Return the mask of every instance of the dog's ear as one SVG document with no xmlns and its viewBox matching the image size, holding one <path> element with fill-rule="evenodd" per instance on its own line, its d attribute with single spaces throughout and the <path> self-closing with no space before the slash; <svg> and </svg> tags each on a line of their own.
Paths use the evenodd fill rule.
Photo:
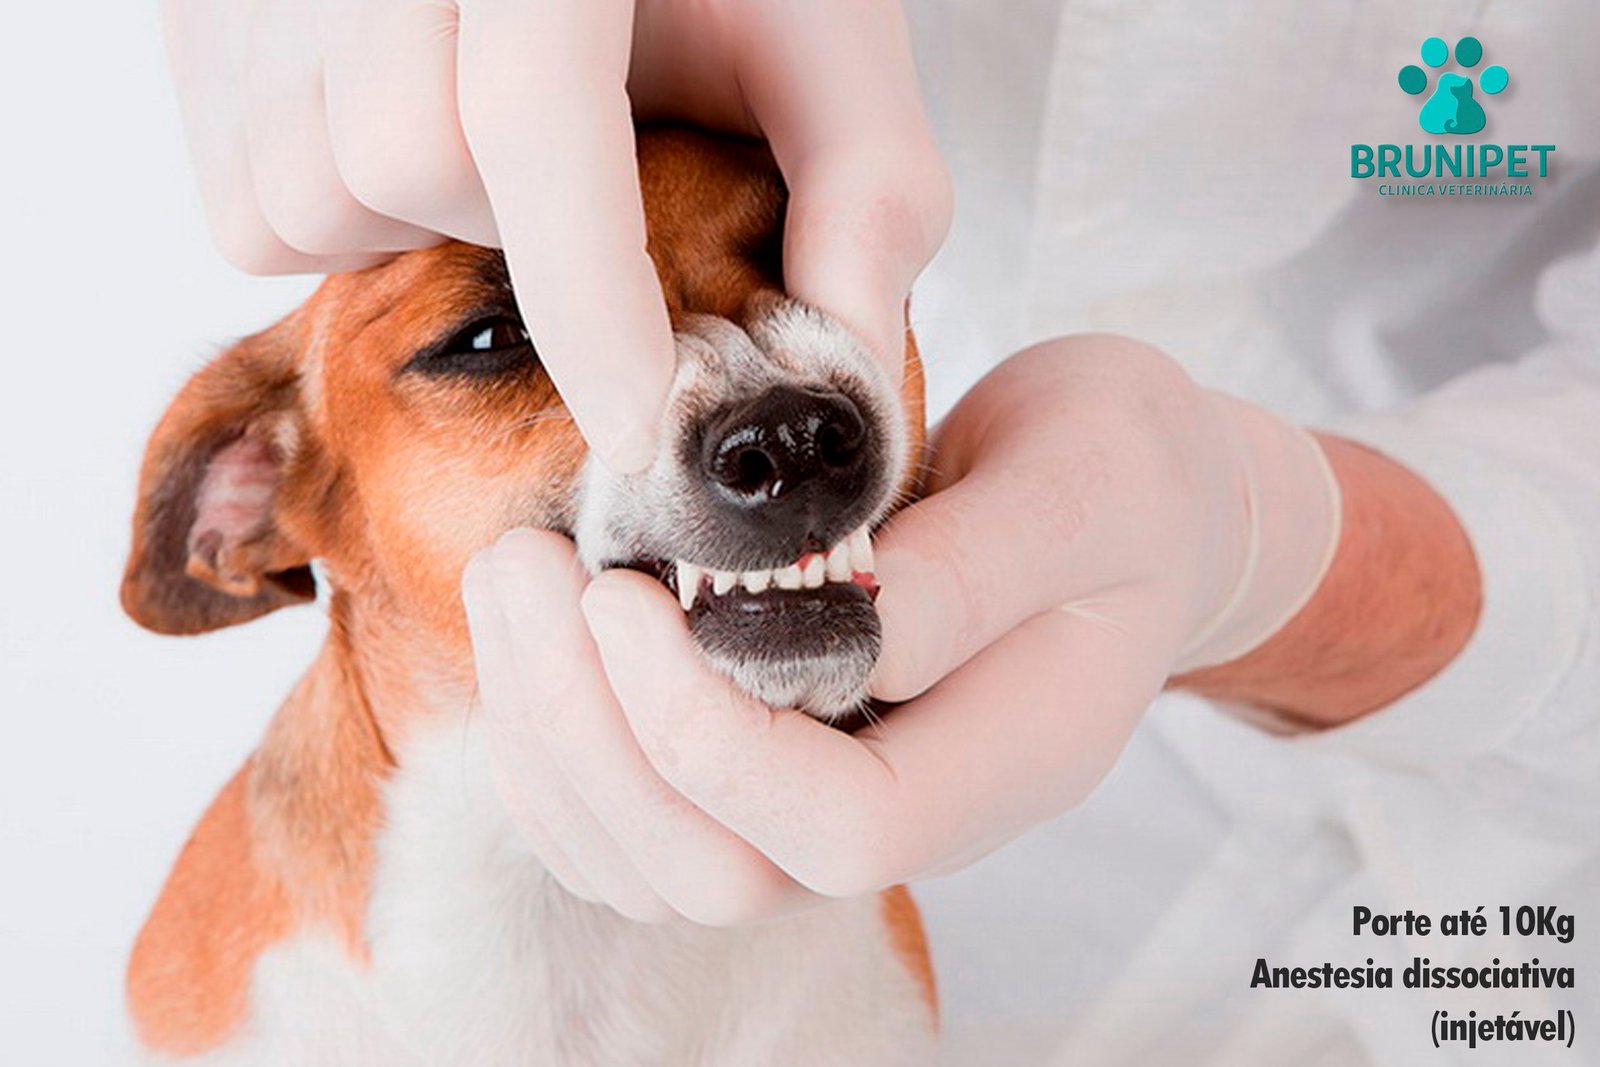
<svg viewBox="0 0 1600 1067">
<path fill-rule="evenodd" d="M 276 512 L 283 477 L 296 447 L 300 387 L 285 324 L 239 342 L 189 379 L 152 434 L 142 465 L 130 554 L 121 589 L 122 607 L 140 625 L 163 634 L 195 634 L 247 621 L 286 605 L 315 598 L 308 553 L 281 529 Z"/>
</svg>

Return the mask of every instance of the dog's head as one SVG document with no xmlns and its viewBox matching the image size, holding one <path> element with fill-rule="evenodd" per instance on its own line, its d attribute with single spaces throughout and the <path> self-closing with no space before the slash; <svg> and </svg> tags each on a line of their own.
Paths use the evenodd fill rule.
<svg viewBox="0 0 1600 1067">
<path fill-rule="evenodd" d="M 322 560 L 339 596 L 359 611 L 399 621 L 457 651 L 467 647 L 458 580 L 468 557 L 512 526 L 545 526 L 572 534 L 588 567 L 629 566 L 654 574 L 679 596 L 704 654 L 747 692 L 770 703 L 837 717 L 860 703 L 879 646 L 869 534 L 904 491 L 921 434 L 920 373 L 908 338 L 905 385 L 898 391 L 855 337 L 830 318 L 781 296 L 779 255 L 784 193 L 769 159 L 759 148 L 680 133 L 641 134 L 640 163 L 650 240 L 677 334 L 678 365 L 659 453 L 642 473 L 619 477 L 591 458 L 519 320 L 500 254 L 458 243 L 406 254 L 378 268 L 329 278 L 304 307 L 222 354 L 187 383 L 155 431 L 145 458 L 122 601 L 133 619 L 158 632 L 196 633 L 243 621 L 315 595 L 310 561 Z"/>
</svg>

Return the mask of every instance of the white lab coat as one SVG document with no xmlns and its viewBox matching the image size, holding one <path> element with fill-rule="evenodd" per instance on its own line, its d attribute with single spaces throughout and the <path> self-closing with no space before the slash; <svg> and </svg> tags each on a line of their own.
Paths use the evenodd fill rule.
<svg viewBox="0 0 1600 1067">
<path fill-rule="evenodd" d="M 1268 4 L 1246 0 L 910 0 L 915 46 L 959 199 L 953 236 L 918 290 L 913 310 L 937 414 L 1002 356 L 1040 337 L 1088 329 L 1115 329 L 1161 344 L 1203 382 L 1371 443 L 1422 473 L 1453 505 L 1473 541 L 1485 582 L 1484 615 L 1468 647 L 1442 676 L 1353 727 L 1312 736 L 1276 736 L 1188 697 L 1163 697 L 1112 777 L 1089 802 L 960 875 L 920 886 L 944 993 L 949 1064 L 1567 1064 L 1600 1062 L 1600 957 L 1591 925 L 1600 917 L 1600 226 L 1600 5 L 1580 0 L 1512 5 L 1445 0 Z M 1527 200 L 1387 198 L 1349 176 L 1350 144 L 1428 142 L 1395 78 L 1425 37 L 1471 34 L 1512 74 L 1479 141 L 1557 144 L 1552 173 Z M 1576 966 L 1574 991 L 1250 990 L 1252 966 L 1389 963 L 1398 971 L 1419 954 L 1439 964 L 1530 959 Z M 1351 936 L 1351 908 L 1430 912 L 1554 903 L 1578 918 L 1575 940 Z M 1434 1010 L 1542 1017 L 1565 1007 L 1577 1017 L 1573 1049 L 1528 1044 L 1434 1050 L 1429 1033 Z"/>
</svg>

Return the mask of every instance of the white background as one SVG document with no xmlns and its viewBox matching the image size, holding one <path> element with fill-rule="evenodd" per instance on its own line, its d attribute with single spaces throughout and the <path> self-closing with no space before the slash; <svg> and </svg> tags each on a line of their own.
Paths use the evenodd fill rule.
<svg viewBox="0 0 1600 1067">
<path fill-rule="evenodd" d="M 146 635 L 123 616 L 116 601 L 139 458 L 146 436 L 178 385 L 220 345 L 287 312 L 312 287 L 313 279 L 251 279 L 234 273 L 212 250 L 200 212 L 164 63 L 154 0 L 32 5 L 7 36 L 0 72 L 5 111 L 0 203 L 7 207 L 4 323 L 7 364 L 0 382 L 0 561 L 0 981 L 0 1065 L 81 1067 L 120 1061 L 129 1045 L 121 1008 L 122 969 L 132 939 L 187 832 L 246 753 L 323 633 L 318 611 L 302 608 L 199 639 Z M 1127 955 L 1124 936 L 1160 922 L 1168 894 L 1209 854 L 1227 817 L 1179 762 L 1143 732 L 1110 780 L 1080 813 L 1001 852 L 981 868 L 924 890 L 946 1003 L 994 1026 L 967 1029 L 971 1063 L 1022 1062 L 1030 1020 L 1045 1034 L 1106 985 Z M 1280 808 L 1296 766 L 1251 753 L 1251 781 Z M 929 367 L 934 396 L 946 402 L 967 375 L 936 358 Z M 926 286 L 923 316 L 968 316 L 970 309 Z M 1203 959 L 1229 931 L 1179 923 L 1202 946 L 1182 959 Z M 1409 29 L 1373 37 L 1385 47 L 1419 37 Z M 1557 35 L 1589 66 L 1583 35 Z M 1558 98 L 1550 88 L 1527 102 L 1548 113 Z M 1425 205 L 1403 216 L 1419 227 L 1438 212 Z M 1235 348 L 1218 364 L 1245 380 Z M 1323 877 L 1307 875 L 1303 890 L 1324 892 Z M 1478 243 L 1490 211 L 1471 215 Z M 1227 970 L 1213 987 L 1233 989 L 1237 970 Z M 1244 735 L 1229 744 L 1241 750 L 1264 742 Z M 1400 1013 L 1408 1037 L 1416 1014 L 1409 1005 Z"/>
<path fill-rule="evenodd" d="M 284 611 L 242 627 L 196 638 L 161 637 L 143 631 L 124 616 L 117 601 L 140 458 L 148 433 L 181 383 L 220 347 L 290 311 L 315 285 L 313 278 L 249 278 L 232 270 L 212 248 L 191 172 L 153 2 L 32 5 L 28 33 L 11 36 L 1 68 L 8 133 L 0 201 L 10 209 L 4 288 L 7 365 L 0 391 L 0 557 L 5 567 L 0 607 L 0 1047 L 4 1067 L 77 1067 L 124 1062 L 133 1048 L 123 1013 L 122 975 L 130 945 L 182 843 L 213 796 L 255 744 L 272 712 L 320 643 L 324 621 L 315 607 Z M 1053 1016 L 1067 1008 L 1057 986 L 1031 983 L 1026 975 L 1059 958 L 1057 945 L 1021 925 L 996 931 L 958 921 L 939 943 L 942 991 L 981 1013 L 997 1008 Z M 1076 861 L 1056 844 L 1022 844 L 997 857 L 999 879 L 1015 888 L 1005 907 L 1029 901 L 1070 908 L 1115 898 L 1138 914 L 1141 882 L 1111 862 L 1110 846 L 1126 841 L 1126 827 L 1113 836 L 1097 816 L 1098 799 L 1075 825 L 1096 866 L 1058 879 L 1040 874 Z M 956 879 L 922 896 L 930 916 L 984 913 L 993 894 L 980 883 Z M 1135 756 L 1117 775 L 1149 800 L 1182 772 Z M 1189 860 L 1197 829 L 1193 810 L 1151 831 L 1162 854 Z M 1080 931 L 1073 954 L 1111 966 L 1115 947 Z M 947 401 L 971 373 L 930 369 L 932 394 Z M 991 1053 L 1010 1029 L 973 1038 Z"/>
<path fill-rule="evenodd" d="M 248 279 L 229 269 L 211 248 L 189 168 L 152 0 L 128 3 L 30 4 L 20 29 L 12 17 L 0 71 L 6 110 L 0 204 L 5 204 L 4 371 L 0 386 L 0 561 L 0 932 L 0 1062 L 12 1067 L 120 1063 L 126 1046 L 120 988 L 127 949 L 181 842 L 212 795 L 253 744 L 293 676 L 308 660 L 322 629 L 316 610 L 286 612 L 248 627 L 192 640 L 143 633 L 122 615 L 117 600 L 138 462 L 146 436 L 176 388 L 221 342 L 270 322 L 311 288 L 311 279 Z"/>
</svg>

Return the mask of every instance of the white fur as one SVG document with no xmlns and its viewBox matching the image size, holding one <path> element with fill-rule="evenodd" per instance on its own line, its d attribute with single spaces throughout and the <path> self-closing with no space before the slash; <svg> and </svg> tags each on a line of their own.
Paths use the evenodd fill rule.
<svg viewBox="0 0 1600 1067">
<path fill-rule="evenodd" d="M 864 1067 L 932 1062 L 932 1024 L 921 990 L 892 950 L 877 898 L 844 901 L 764 925 L 723 930 L 689 924 L 641 925 L 570 897 L 554 884 L 522 845 L 493 794 L 480 729 L 456 715 L 426 725 L 400 749 L 400 768 L 387 788 L 387 829 L 382 833 L 369 924 L 371 967 L 352 961 L 330 937 L 306 932 L 262 955 L 254 973 L 249 1022 L 223 1049 L 187 1062 L 212 1067 L 485 1067 L 700 1065 L 704 1067 Z"/>
<path fill-rule="evenodd" d="M 574 534 L 581 560 L 591 570 L 646 555 L 638 545 L 668 533 L 691 531 L 702 538 L 716 524 L 693 503 L 700 498 L 689 483 L 702 477 L 682 463 L 679 446 L 692 421 L 714 405 L 758 394 L 775 385 L 840 387 L 866 404 L 864 413 L 883 435 L 881 446 L 884 469 L 868 525 L 875 525 L 889 510 L 908 463 L 909 433 L 899 394 L 882 367 L 846 327 L 821 312 L 795 301 L 782 301 L 751 323 L 748 333 L 730 321 L 710 315 L 686 315 L 676 336 L 677 366 L 657 455 L 648 470 L 632 475 L 617 475 L 591 454 L 582 472 Z M 687 550 L 666 553 L 664 558 L 691 558 Z M 721 559 L 695 560 L 721 567 Z M 723 568 L 750 569 L 754 563 Z"/>
<path fill-rule="evenodd" d="M 641 559 L 682 560 L 731 572 L 785 566 L 793 559 L 750 559 L 751 549 L 709 501 L 697 463 L 684 461 L 683 443 L 693 440 L 695 427 L 724 404 L 756 397 L 778 385 L 834 389 L 853 399 L 874 431 L 879 468 L 875 484 L 860 495 L 863 512 L 854 517 L 854 525 L 872 527 L 890 510 L 906 471 L 910 438 L 903 404 L 893 382 L 869 351 L 845 326 L 821 312 L 795 301 L 776 301 L 744 328 L 709 314 L 685 316 L 676 335 L 677 365 L 658 453 L 650 469 L 620 476 L 590 455 L 583 471 L 574 531 L 580 558 L 590 570 Z M 829 722 L 858 709 L 865 701 L 878 647 L 872 642 L 843 643 L 825 656 L 750 655 L 742 650 L 704 648 L 711 664 L 748 695 L 773 706 L 796 707 Z"/>
</svg>

